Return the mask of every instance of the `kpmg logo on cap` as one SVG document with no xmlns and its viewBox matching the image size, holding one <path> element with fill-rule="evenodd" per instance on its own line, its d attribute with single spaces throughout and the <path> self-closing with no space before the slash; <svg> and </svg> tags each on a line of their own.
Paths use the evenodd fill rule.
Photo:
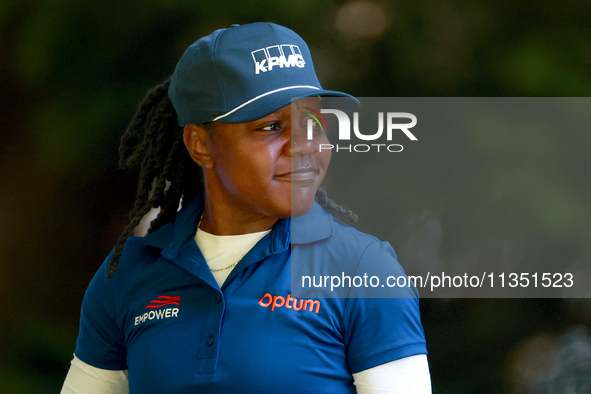
<svg viewBox="0 0 591 394">
<path fill-rule="evenodd" d="M 255 74 L 257 74 L 272 71 L 274 67 L 287 68 L 294 67 L 303 68 L 306 64 L 299 48 L 297 45 L 283 44 L 259 49 L 252 51 L 252 55 L 255 65 Z"/>
</svg>

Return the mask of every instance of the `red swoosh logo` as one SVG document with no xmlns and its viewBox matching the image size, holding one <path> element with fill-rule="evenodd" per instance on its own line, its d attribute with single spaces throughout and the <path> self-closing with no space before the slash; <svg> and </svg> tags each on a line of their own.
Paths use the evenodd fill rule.
<svg viewBox="0 0 591 394">
<path fill-rule="evenodd" d="M 151 301 L 150 304 L 145 307 L 145 309 L 149 309 L 158 308 L 167 305 L 180 305 L 181 296 L 173 296 L 161 295 L 156 299 Z"/>
</svg>

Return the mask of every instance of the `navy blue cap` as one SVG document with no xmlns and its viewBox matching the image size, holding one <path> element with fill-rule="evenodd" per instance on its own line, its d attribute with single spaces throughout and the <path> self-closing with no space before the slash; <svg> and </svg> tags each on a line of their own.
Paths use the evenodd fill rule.
<svg viewBox="0 0 591 394">
<path fill-rule="evenodd" d="M 180 127 L 189 123 L 200 124 L 215 121 L 226 123 L 243 123 L 262 118 L 290 104 L 293 97 L 325 96 L 348 97 L 357 102 L 356 98 L 344 93 L 322 89 L 315 72 L 308 46 L 301 37 L 291 30 L 277 24 L 258 22 L 244 25 L 233 25 L 229 28 L 217 30 L 211 34 L 198 40 L 187 49 L 178 63 L 172 76 L 168 94 L 177 113 Z"/>
</svg>

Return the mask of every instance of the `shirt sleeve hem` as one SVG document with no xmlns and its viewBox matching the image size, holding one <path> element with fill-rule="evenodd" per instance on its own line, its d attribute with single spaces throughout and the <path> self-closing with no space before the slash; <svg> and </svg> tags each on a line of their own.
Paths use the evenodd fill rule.
<svg viewBox="0 0 591 394">
<path fill-rule="evenodd" d="M 426 344 L 423 342 L 421 343 L 411 344 L 403 347 L 394 349 L 376 354 L 362 357 L 358 357 L 354 360 L 349 362 L 352 373 L 357 373 L 392 361 L 419 354 L 427 354 Z"/>
<path fill-rule="evenodd" d="M 116 360 L 112 359 L 97 357 L 90 354 L 80 349 L 76 349 L 75 354 L 76 357 L 87 364 L 97 368 L 116 371 L 117 370 L 127 370 L 128 368 L 126 364 Z"/>
</svg>

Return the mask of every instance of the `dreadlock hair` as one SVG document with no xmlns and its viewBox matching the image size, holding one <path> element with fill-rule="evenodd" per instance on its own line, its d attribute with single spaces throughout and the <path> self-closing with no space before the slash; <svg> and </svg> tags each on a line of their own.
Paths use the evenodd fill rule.
<svg viewBox="0 0 591 394">
<path fill-rule="evenodd" d="M 200 168 L 191 158 L 183 142 L 183 129 L 178 126 L 176 113 L 168 96 L 168 88 L 170 84 L 170 77 L 164 82 L 150 90 L 138 108 L 121 140 L 119 151 L 121 168 L 134 168 L 140 165 L 140 172 L 136 200 L 133 208 L 129 214 L 129 222 L 119 237 L 108 270 L 108 277 L 111 278 L 118 267 L 118 261 L 128 238 L 144 216 L 153 208 L 161 208 L 160 213 L 151 223 L 148 232 L 152 232 L 175 219 L 181 199 L 186 202 L 203 188 L 201 180 L 202 176 Z"/>
<path fill-rule="evenodd" d="M 118 262 L 128 238 L 145 215 L 153 208 L 160 208 L 160 213 L 150 224 L 149 233 L 155 231 L 175 219 L 181 200 L 183 205 L 203 189 L 201 168 L 193 161 L 184 145 L 183 138 L 183 129 L 178 125 L 176 112 L 168 96 L 168 89 L 171 80 L 170 78 L 150 90 L 139 106 L 121 140 L 119 151 L 121 168 L 134 168 L 140 165 L 140 170 L 136 200 L 133 208 L 129 214 L 129 222 L 117 240 L 108 269 L 108 278 L 112 278 L 118 267 Z M 342 207 L 327 197 L 326 191 L 320 187 L 315 198 L 326 210 L 342 215 L 352 222 L 357 222 L 357 216 L 353 212 Z M 211 122 L 204 125 L 208 132 L 214 132 L 215 123 Z"/>
<path fill-rule="evenodd" d="M 353 211 L 346 209 L 327 196 L 327 192 L 320 186 L 315 196 L 316 201 L 326 210 L 333 213 L 336 213 L 348 219 L 350 222 L 355 223 L 358 221 L 358 216 Z"/>
</svg>

